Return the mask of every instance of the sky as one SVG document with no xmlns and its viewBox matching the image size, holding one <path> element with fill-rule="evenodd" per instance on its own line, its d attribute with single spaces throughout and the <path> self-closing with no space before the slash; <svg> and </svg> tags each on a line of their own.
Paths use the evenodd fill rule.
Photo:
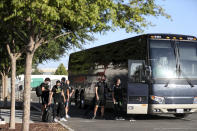
<svg viewBox="0 0 197 131">
<path fill-rule="evenodd" d="M 122 29 L 121 30 L 117 30 L 114 32 L 110 31 L 104 34 L 105 35 L 96 34 L 93 36 L 97 39 L 93 42 L 89 42 L 90 44 L 84 46 L 85 50 L 86 49 L 90 48 L 109 43 L 124 39 L 138 35 L 150 33 L 164 33 L 179 34 L 196 36 L 197 38 L 197 0 L 156 0 L 160 6 L 161 5 L 165 10 L 165 12 L 171 16 L 172 20 L 167 19 L 164 17 L 148 17 L 147 19 L 152 22 L 155 26 L 150 26 L 146 28 L 144 28 L 144 32 L 139 34 L 133 33 L 126 33 L 126 31 Z M 60 65 L 62 62 L 67 69 L 68 67 L 69 54 L 80 50 L 78 49 L 71 49 L 68 53 L 63 56 L 57 61 L 47 61 L 42 64 L 39 64 L 38 68 L 56 68 Z"/>
</svg>

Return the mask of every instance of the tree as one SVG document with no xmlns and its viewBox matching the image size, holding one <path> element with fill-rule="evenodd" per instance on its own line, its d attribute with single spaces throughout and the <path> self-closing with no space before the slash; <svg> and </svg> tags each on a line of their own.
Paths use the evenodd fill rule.
<svg viewBox="0 0 197 131">
<path fill-rule="evenodd" d="M 51 49 L 56 46 L 58 46 L 64 49 L 71 46 L 80 47 L 85 43 L 94 39 L 92 35 L 94 33 L 98 33 L 104 32 L 110 30 L 114 30 L 118 28 L 124 28 L 128 32 L 138 32 L 142 31 L 142 28 L 150 24 L 150 23 L 146 21 L 146 16 L 150 15 L 153 16 L 157 16 L 161 15 L 164 16 L 169 17 L 160 6 L 156 5 L 154 0 L 134 0 L 130 1 L 126 0 L 93 0 L 95 1 L 87 0 L 82 0 L 78 1 L 72 0 L 45 0 L 33 1 L 1 0 L 0 4 L 0 8 L 4 8 L 5 1 L 9 1 L 12 6 L 12 13 L 4 16 L 4 21 L 11 20 L 15 20 L 20 28 L 16 29 L 17 34 L 21 36 L 24 51 L 26 55 L 25 73 L 24 94 L 24 107 L 23 124 L 22 131 L 29 131 L 30 103 L 30 86 L 31 78 L 32 62 L 34 55 L 36 51 L 40 47 L 47 47 Z M 55 54 L 59 52 L 54 52 Z"/>
<path fill-rule="evenodd" d="M 16 62 L 24 52 L 24 50 L 21 45 L 20 43 L 24 43 L 23 42 L 20 35 L 24 33 L 24 30 L 22 30 L 18 32 L 16 30 L 18 27 L 19 29 L 21 25 L 17 23 L 18 22 L 12 19 L 16 19 L 17 17 L 14 18 L 9 20 L 6 20 L 0 23 L 1 31 L 1 40 L 4 45 L 6 45 L 6 48 L 3 49 L 4 52 L 7 48 L 8 54 L 9 55 L 5 55 L 2 57 L 10 55 L 11 65 L 11 110 L 10 125 L 10 129 L 15 129 L 15 88 L 16 68 Z M 53 50 L 48 50 L 44 49 L 44 52 L 42 49 L 38 50 L 34 58 L 33 62 L 35 65 L 44 60 L 49 59 L 56 59 L 60 58 L 57 56 L 65 54 L 64 53 L 64 50 L 60 49 L 60 47 L 58 48 L 53 48 Z M 5 68 L 5 62 L 3 62 L 3 67 L 1 68 L 2 72 L 1 72 L 3 84 L 3 97 L 4 95 L 7 99 L 7 87 L 7 74 L 5 73 L 9 73 L 10 68 L 9 66 L 9 69 Z M 1 12 L 0 17 L 2 19 L 6 18 L 3 16 L 8 15 L 8 16 L 13 12 L 12 8 L 13 9 L 12 3 L 9 2 L 11 1 L 4 1 L 4 8 L 1 8 Z M 20 64 L 24 65 L 23 58 L 24 58 L 23 56 L 22 61 L 19 61 L 17 67 L 17 73 L 19 73 L 24 72 L 23 68 Z M 61 52 L 54 55 L 49 51 L 57 51 L 55 50 L 61 51 Z M 35 73 L 41 73 L 36 70 L 35 71 L 37 72 L 32 72 Z M 41 55 L 42 52 L 42 57 L 40 57 Z M 5 59 L 8 60 L 8 57 Z M 7 65 L 10 66 L 10 64 Z"/>
<path fill-rule="evenodd" d="M 8 39 L 4 39 L 3 43 L 4 41 L 5 43 L 1 44 L 5 46 L 6 44 L 6 48 L 4 47 L 5 50 L 3 50 L 4 54 L 3 52 L 4 55 L 6 51 L 7 53 L 7 55 L 5 56 L 9 56 L 8 57 L 2 56 L 6 58 L 2 58 L 8 60 L 10 56 L 11 63 L 10 61 L 11 65 L 11 110 L 10 125 L 10 129 L 15 129 L 15 87 L 16 71 L 16 61 L 20 56 L 21 54 L 16 52 L 15 47 L 13 48 L 15 49 L 11 49 L 9 44 L 8 45 L 9 41 L 6 41 L 10 39 L 8 37 Z M 1 35 L 5 37 L 5 36 L 9 37 L 8 33 L 7 35 L 5 30 L 4 33 L 0 33 L 3 34 Z M 15 46 L 15 42 L 14 40 L 11 42 L 10 43 L 13 44 L 12 47 Z M 5 64 L 7 63 L 2 63 L 4 66 L 5 68 Z M 2 77 L 3 75 L 4 74 L 5 76 L 5 73 L 2 72 Z M 10 65 L 8 65 L 9 67 L 9 71 L 10 69 Z M 5 83 L 7 80 L 4 80 Z M 2 28 L 1 32 L 3 30 Z M 8 85 L 5 84 L 4 85 L 7 85 L 5 87 Z M 4 91 L 7 92 L 7 90 Z M 8 70 L 7 72 L 9 72 Z"/>
<path fill-rule="evenodd" d="M 17 59 L 19 59 L 23 52 L 21 54 L 20 47 L 21 49 L 20 39 L 16 39 L 15 34 L 16 34 L 14 30 L 16 27 L 21 26 L 13 19 L 9 21 L 4 21 L 0 23 L 1 31 L 2 37 L 1 35 L 1 40 L 3 44 L 1 45 L 6 45 L 6 49 L 10 58 L 11 68 L 11 110 L 10 125 L 10 129 L 15 129 L 15 91 L 16 69 L 16 63 Z M 13 10 L 11 3 L 10 4 L 8 0 L 8 4 L 7 2 L 4 3 L 4 7 L 6 8 L 1 8 L 1 12 L 0 17 L 1 19 L 4 18 L 3 16 L 12 14 L 12 8 Z M 7 30 L 8 29 L 10 30 Z M 5 53 L 5 50 L 4 51 Z"/>
<path fill-rule="evenodd" d="M 68 73 L 66 69 L 63 64 L 62 62 L 58 67 L 57 70 L 56 70 L 54 75 L 68 75 Z"/>
<path fill-rule="evenodd" d="M 18 53 L 14 51 L 16 50 L 11 50 L 9 44 L 7 44 L 7 48 L 9 56 L 10 56 L 11 62 L 11 110 L 10 125 L 10 129 L 15 129 L 15 87 L 16 71 L 16 61 L 21 55 L 21 53 Z M 15 44 L 14 39 L 12 43 L 13 44 Z"/>
<path fill-rule="evenodd" d="M 10 72 L 10 67 L 11 69 L 10 64 L 9 57 L 4 57 L 7 56 L 8 56 L 8 52 L 6 50 L 6 46 L 1 44 L 0 51 L 0 71 L 2 82 L 2 97 L 4 100 L 4 101 L 6 100 L 8 96 L 7 89 L 8 86 L 7 85 L 8 76 Z"/>
</svg>

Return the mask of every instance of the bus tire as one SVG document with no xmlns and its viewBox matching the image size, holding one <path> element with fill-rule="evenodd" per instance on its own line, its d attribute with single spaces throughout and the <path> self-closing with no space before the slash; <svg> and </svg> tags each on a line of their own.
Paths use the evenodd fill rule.
<svg viewBox="0 0 197 131">
<path fill-rule="evenodd" d="M 177 118 L 181 118 L 179 119 L 184 118 L 185 118 L 190 114 L 186 114 L 182 113 L 183 114 L 175 114 L 173 115 Z"/>
<path fill-rule="evenodd" d="M 84 92 L 81 92 L 80 97 L 80 108 L 83 109 L 85 108 L 85 101 Z"/>
</svg>

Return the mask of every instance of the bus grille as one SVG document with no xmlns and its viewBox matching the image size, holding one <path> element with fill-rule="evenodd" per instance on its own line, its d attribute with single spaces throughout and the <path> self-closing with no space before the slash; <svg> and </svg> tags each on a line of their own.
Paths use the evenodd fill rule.
<svg viewBox="0 0 197 131">
<path fill-rule="evenodd" d="M 193 97 L 165 97 L 165 103 L 168 104 L 193 104 Z"/>
</svg>

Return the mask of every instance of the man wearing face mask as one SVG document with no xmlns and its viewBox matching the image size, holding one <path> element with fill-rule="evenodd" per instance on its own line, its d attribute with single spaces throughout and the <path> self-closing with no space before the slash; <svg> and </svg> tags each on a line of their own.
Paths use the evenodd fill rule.
<svg viewBox="0 0 197 131">
<path fill-rule="evenodd" d="M 51 105 L 52 99 L 53 96 L 54 103 L 54 107 L 53 116 L 54 122 L 57 122 L 58 120 L 57 118 L 58 114 L 59 111 L 60 121 L 67 121 L 64 117 L 64 102 L 66 101 L 65 98 L 63 90 L 61 86 L 61 82 L 59 80 L 55 82 L 57 83 L 55 84 L 57 85 L 53 86 L 49 99 L 49 101 L 48 105 Z"/>
<path fill-rule="evenodd" d="M 122 106 L 123 100 L 122 93 L 123 93 L 121 84 L 121 80 L 118 78 L 117 77 L 116 82 L 113 86 L 112 91 L 112 97 L 114 105 L 115 113 L 115 117 L 116 115 L 115 119 L 118 120 L 124 120 L 124 118 L 122 118 Z"/>
<path fill-rule="evenodd" d="M 45 78 L 44 82 L 42 84 L 41 82 L 42 93 L 41 97 L 42 101 L 42 115 L 43 113 L 43 112 L 46 107 L 48 103 L 49 97 L 50 87 L 49 89 L 50 82 L 50 78 Z"/>
</svg>

